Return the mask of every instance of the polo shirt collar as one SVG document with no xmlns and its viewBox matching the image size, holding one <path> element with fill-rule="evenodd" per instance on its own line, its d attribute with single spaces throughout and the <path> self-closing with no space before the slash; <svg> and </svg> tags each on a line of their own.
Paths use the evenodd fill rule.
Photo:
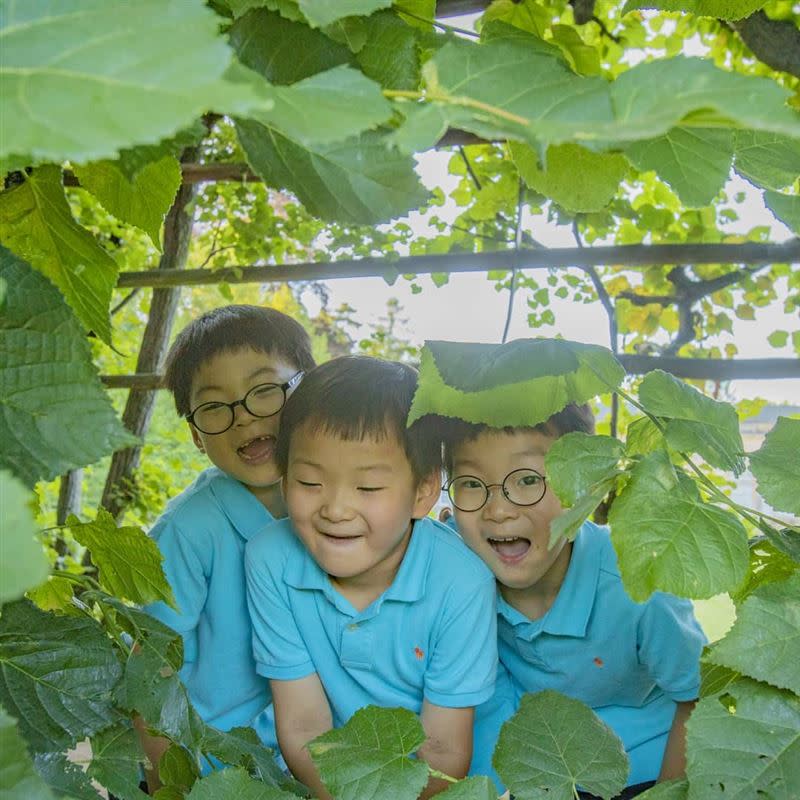
<svg viewBox="0 0 800 800">
<path fill-rule="evenodd" d="M 593 524 L 585 522 L 574 541 L 570 561 L 564 581 L 552 606 L 541 619 L 532 621 L 510 605 L 498 594 L 498 614 L 512 626 L 527 625 L 526 630 L 534 636 L 541 632 L 561 636 L 584 637 L 594 605 L 602 560 L 602 537 L 593 535 Z"/>
<path fill-rule="evenodd" d="M 245 485 L 215 467 L 211 479 L 211 490 L 219 501 L 225 515 L 239 534 L 246 540 L 250 539 L 269 522 L 273 520 L 272 515 L 258 499 Z"/>
</svg>

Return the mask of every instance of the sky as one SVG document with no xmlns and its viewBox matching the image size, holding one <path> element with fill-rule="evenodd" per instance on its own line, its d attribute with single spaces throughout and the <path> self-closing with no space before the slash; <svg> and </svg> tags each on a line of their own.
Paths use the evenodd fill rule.
<svg viewBox="0 0 800 800">
<path fill-rule="evenodd" d="M 429 338 L 455 341 L 500 342 L 507 312 L 508 291 L 498 292 L 483 273 L 452 274 L 449 283 L 440 288 L 435 287 L 429 276 L 422 276 L 416 281 L 424 290 L 413 295 L 410 283 L 401 278 L 391 287 L 381 278 L 342 279 L 325 281 L 330 290 L 330 308 L 345 302 L 357 310 L 355 316 L 364 326 L 357 334 L 360 338 L 368 334 L 367 327 L 385 317 L 387 301 L 394 296 L 402 306 L 401 317 L 409 320 L 400 333 L 418 346 Z M 599 302 L 586 305 L 552 298 L 551 306 L 556 318 L 556 325 L 534 329 L 528 328 L 526 298 L 521 291 L 516 299 L 507 339 L 560 335 L 568 339 L 608 346 L 608 321 Z M 794 357 L 790 344 L 779 350 L 768 345 L 767 336 L 775 329 L 794 331 L 800 326 L 797 315 L 785 315 L 780 300 L 763 309 L 756 309 L 756 317 L 753 321 L 734 319 L 733 337 L 727 335 L 718 342 L 733 341 L 739 347 L 739 358 Z M 793 234 L 764 207 L 760 193 L 735 174 L 725 187 L 729 197 L 742 190 L 747 197 L 739 207 L 740 220 L 725 227 L 732 232 L 746 232 L 756 225 L 768 225 L 771 229 L 770 241 L 784 242 Z M 762 397 L 770 402 L 800 404 L 800 379 L 732 381 L 729 390 L 736 399 Z M 433 151 L 418 156 L 418 172 L 428 188 L 438 185 L 449 191 L 457 179 L 447 173 L 448 153 Z M 550 224 L 539 218 L 526 220 L 538 240 L 551 247 L 573 247 L 575 243 L 569 227 Z M 413 228 L 421 233 L 425 227 L 419 215 L 412 214 L 408 220 Z M 459 211 L 454 207 L 438 209 L 441 218 L 455 217 Z M 309 294 L 304 300 L 311 313 L 317 312 L 318 301 Z"/>
</svg>

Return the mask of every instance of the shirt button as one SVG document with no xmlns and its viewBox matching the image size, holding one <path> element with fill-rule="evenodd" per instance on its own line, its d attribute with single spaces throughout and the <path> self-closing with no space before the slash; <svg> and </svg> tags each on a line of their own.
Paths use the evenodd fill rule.
<svg viewBox="0 0 800 800">
<path fill-rule="evenodd" d="M 358 626 L 359 627 L 357 623 L 352 623 L 347 626 L 347 630 L 352 632 L 358 630 Z"/>
</svg>

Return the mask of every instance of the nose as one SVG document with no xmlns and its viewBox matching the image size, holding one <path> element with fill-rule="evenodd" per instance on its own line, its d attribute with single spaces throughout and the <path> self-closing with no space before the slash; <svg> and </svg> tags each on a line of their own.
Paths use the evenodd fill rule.
<svg viewBox="0 0 800 800">
<path fill-rule="evenodd" d="M 333 522 L 347 521 L 353 517 L 353 510 L 349 500 L 347 491 L 339 487 L 327 487 L 322 499 L 322 503 L 320 507 L 320 515 L 328 521 Z"/>
<path fill-rule="evenodd" d="M 485 504 L 482 509 L 484 519 L 496 522 L 501 522 L 510 518 L 514 518 L 517 514 L 517 507 L 506 498 L 500 485 L 495 485 L 486 486 L 489 496 Z"/>
<path fill-rule="evenodd" d="M 253 419 L 257 419 L 246 408 L 243 400 L 238 400 L 231 404 L 231 409 L 234 416 L 234 424 L 238 426 L 249 424 Z"/>
</svg>

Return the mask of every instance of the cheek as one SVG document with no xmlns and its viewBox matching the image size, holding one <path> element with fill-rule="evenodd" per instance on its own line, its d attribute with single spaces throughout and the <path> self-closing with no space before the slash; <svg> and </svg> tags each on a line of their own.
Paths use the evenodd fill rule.
<svg viewBox="0 0 800 800">
<path fill-rule="evenodd" d="M 479 528 L 479 518 L 477 513 L 467 513 L 456 510 L 455 515 L 458 531 L 464 540 L 472 549 L 476 549 L 480 544 L 482 539 Z"/>
</svg>

